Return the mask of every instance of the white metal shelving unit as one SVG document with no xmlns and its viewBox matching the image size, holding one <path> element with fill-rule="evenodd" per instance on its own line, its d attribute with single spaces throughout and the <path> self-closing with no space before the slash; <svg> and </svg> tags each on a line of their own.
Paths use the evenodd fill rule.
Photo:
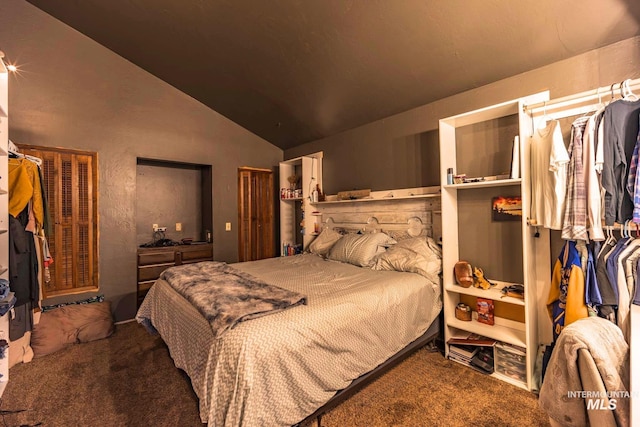
<svg viewBox="0 0 640 427">
<path fill-rule="evenodd" d="M 524 105 L 546 101 L 549 97 L 548 91 L 440 120 L 439 128 L 440 138 L 443 250 L 443 292 L 445 324 L 445 342 L 463 332 L 474 333 L 491 338 L 497 341 L 515 345 L 526 349 L 526 383 L 495 372 L 493 376 L 528 390 L 534 389 L 533 372 L 539 340 L 538 324 L 541 296 L 538 289 L 543 287 L 539 281 L 548 279 L 549 247 L 548 238 L 534 239 L 534 231 L 527 223 L 526 213 L 529 208 L 530 181 L 528 172 L 529 152 L 528 142 L 532 129 L 531 118 L 524 113 Z M 517 282 L 525 286 L 525 300 L 502 296 L 500 289 L 514 281 L 492 276 L 489 280 L 497 285 L 487 291 L 473 287 L 465 288 L 455 283 L 454 264 L 460 260 L 460 250 L 463 245 L 466 252 L 487 251 L 486 242 L 471 241 L 463 236 L 459 222 L 459 202 L 462 195 L 481 200 L 491 194 L 500 192 L 515 193 L 521 197 L 523 214 L 519 228 L 521 236 L 514 236 L 500 228 L 499 224 L 490 225 L 499 231 L 500 238 L 522 241 L 522 266 L 517 266 L 516 270 L 522 270 Z M 459 147 L 457 128 L 489 122 L 513 115 L 518 115 L 518 133 L 520 144 L 519 152 L 522 178 L 453 184 L 447 184 L 447 169 L 452 168 L 459 173 L 463 166 L 458 164 L 457 150 L 474 150 L 474 147 Z M 471 322 L 459 320 L 455 317 L 455 306 L 463 299 L 474 299 L 478 297 L 488 298 L 507 306 L 519 314 L 523 312 L 522 321 L 495 316 L 495 325 L 488 325 L 477 321 L 477 314 L 474 310 Z M 515 135 L 510 135 L 509 139 L 497 141 L 498 146 L 510 151 Z M 506 258 L 497 262 L 511 262 L 508 258 L 510 254 L 496 254 Z M 486 176 L 497 175 L 500 171 L 488 170 Z M 490 224 L 475 223 L 473 227 L 489 227 Z M 488 196 L 487 207 L 492 203 Z M 449 345 L 445 351 L 449 355 Z M 537 263 L 538 259 L 545 261 Z"/>
</svg>

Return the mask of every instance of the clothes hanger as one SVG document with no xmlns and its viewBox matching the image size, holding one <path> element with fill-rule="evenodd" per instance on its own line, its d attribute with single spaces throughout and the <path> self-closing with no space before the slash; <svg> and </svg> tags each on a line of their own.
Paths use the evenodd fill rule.
<svg viewBox="0 0 640 427">
<path fill-rule="evenodd" d="M 631 79 L 626 79 L 622 84 L 623 99 L 631 101 L 637 101 L 639 98 L 632 91 L 630 87 L 630 85 Z"/>
<path fill-rule="evenodd" d="M 543 114 L 539 121 L 537 128 L 538 129 L 543 129 L 547 127 L 547 123 L 553 119 L 547 115 L 547 108 L 546 110 L 547 105 L 547 101 L 543 101 Z"/>
</svg>

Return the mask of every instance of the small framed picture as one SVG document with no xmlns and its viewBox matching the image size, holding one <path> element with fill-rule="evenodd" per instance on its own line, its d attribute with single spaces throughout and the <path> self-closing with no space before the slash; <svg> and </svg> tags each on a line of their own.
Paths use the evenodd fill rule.
<svg viewBox="0 0 640 427">
<path fill-rule="evenodd" d="M 520 196 L 500 196 L 492 198 L 492 221 L 522 221 L 522 201 Z"/>
</svg>

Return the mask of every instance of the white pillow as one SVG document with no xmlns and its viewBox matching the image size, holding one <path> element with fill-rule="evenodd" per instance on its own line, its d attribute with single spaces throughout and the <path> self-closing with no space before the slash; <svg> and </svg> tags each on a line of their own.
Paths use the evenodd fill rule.
<svg viewBox="0 0 640 427">
<path fill-rule="evenodd" d="M 329 228 L 325 228 L 309 245 L 309 250 L 310 252 L 321 256 L 325 256 L 334 245 L 342 236 L 341 234 Z"/>
<path fill-rule="evenodd" d="M 368 267 L 372 265 L 375 256 L 380 253 L 385 251 L 385 246 L 391 245 L 397 242 L 384 233 L 371 233 L 369 234 L 349 234 L 343 237 L 335 243 L 329 252 L 328 259 L 352 264 L 357 266 Z"/>
<path fill-rule="evenodd" d="M 439 283 L 439 275 L 442 269 L 441 254 L 441 250 L 431 237 L 417 237 L 400 241 L 383 253 L 376 257 L 374 261 L 373 269 L 378 270 L 392 270 L 404 272 L 412 272 L 420 274 L 426 277 L 435 283 Z"/>
</svg>

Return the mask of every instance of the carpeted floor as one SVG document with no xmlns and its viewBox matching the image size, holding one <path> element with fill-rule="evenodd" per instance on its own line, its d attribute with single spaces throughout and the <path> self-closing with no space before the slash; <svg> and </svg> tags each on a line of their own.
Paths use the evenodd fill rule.
<svg viewBox="0 0 640 427">
<path fill-rule="evenodd" d="M 2 411 L 25 411 L 2 415 L 5 426 L 35 425 L 40 422 L 44 426 L 202 426 L 198 414 L 198 402 L 187 376 L 174 366 L 166 347 L 159 337 L 150 336 L 142 326 L 133 323 L 118 325 L 113 337 L 91 343 L 75 345 L 60 352 L 34 360 L 30 363 L 17 365 L 10 370 L 10 379 L 0 405 Z M 532 394 L 444 359 L 440 353 L 421 349 L 395 368 L 322 417 L 322 427 L 372 426 L 548 426 L 547 417 L 538 409 L 536 397 Z"/>
</svg>

